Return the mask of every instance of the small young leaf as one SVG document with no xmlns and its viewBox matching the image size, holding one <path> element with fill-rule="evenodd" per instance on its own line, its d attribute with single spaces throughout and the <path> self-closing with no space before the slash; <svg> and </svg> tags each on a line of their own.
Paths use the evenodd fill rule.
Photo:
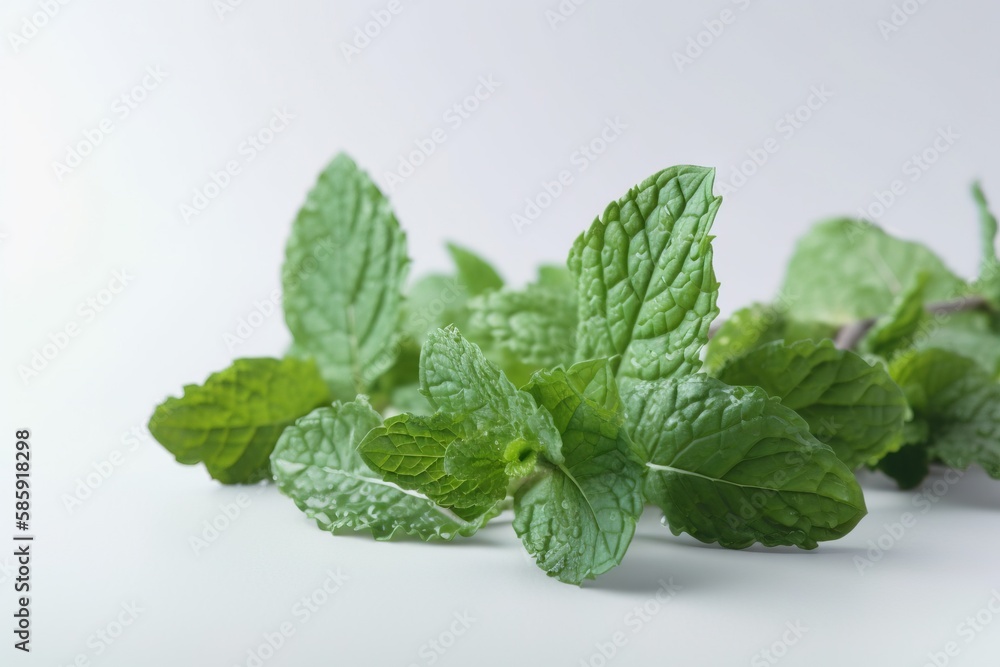
<svg viewBox="0 0 1000 667">
<path fill-rule="evenodd" d="M 928 276 L 927 288 L 924 298 L 929 301 L 952 299 L 965 291 L 963 281 L 950 271 L 939 258 L 923 245 L 894 238 L 872 223 L 845 219 L 837 219 L 817 225 L 799 241 L 788 267 L 782 292 L 789 296 L 789 315 L 798 319 L 844 325 L 869 317 L 881 316 L 890 311 L 898 294 L 916 282 L 921 271 Z"/>
<path fill-rule="evenodd" d="M 553 462 L 561 462 L 559 434 L 546 410 L 537 406 L 530 395 L 517 389 L 496 366 L 487 360 L 478 346 L 468 341 L 452 326 L 431 334 L 423 348 L 420 367 L 420 379 L 422 391 L 434 407 L 450 415 L 456 415 L 471 421 L 475 428 L 503 435 L 505 442 L 520 440 L 530 443 L 538 443 Z"/>
<path fill-rule="evenodd" d="M 686 532 L 702 542 L 716 542 L 728 548 L 744 548 L 758 542 L 767 546 L 792 545 L 811 550 L 820 541 L 836 539 L 848 533 L 866 513 L 863 494 L 852 472 L 829 448 L 812 437 L 804 420 L 757 387 L 730 387 L 709 376 L 696 375 L 685 379 L 638 383 L 628 399 L 628 426 L 641 458 L 647 461 L 646 498 L 663 510 L 667 524 L 675 534 Z"/>
<path fill-rule="evenodd" d="M 283 493 L 293 499 L 298 507 L 317 523 L 321 529 L 332 532 L 369 530 L 376 539 L 385 540 L 400 532 L 426 540 L 452 540 L 456 535 L 469 536 L 484 524 L 489 515 L 472 522 L 463 520 L 424 497 L 385 481 L 366 466 L 356 448 L 368 432 L 381 425 L 381 417 L 362 398 L 350 403 L 338 403 L 318 409 L 289 426 L 282 435 L 271 457 L 276 482 Z"/>
<path fill-rule="evenodd" d="M 762 346 L 725 366 L 718 374 L 719 379 L 730 385 L 760 386 L 769 395 L 780 399 L 782 404 L 798 413 L 808 423 L 813 436 L 831 447 L 840 459 L 853 470 L 868 461 L 880 459 L 901 446 L 903 425 L 909 413 L 906 397 L 881 364 L 872 365 L 853 352 L 836 349 L 830 340 L 820 342 L 802 341 L 789 345 L 779 341 Z"/>
<path fill-rule="evenodd" d="M 612 370 L 604 360 L 578 364 L 569 369 L 539 372 L 527 389 L 543 407 L 551 410 L 562 433 L 564 462 L 549 465 L 519 488 L 515 496 L 514 529 L 540 568 L 563 582 L 577 584 L 611 569 L 620 563 L 631 541 L 642 506 L 641 488 L 643 468 L 636 456 L 624 427 L 622 407 L 614 386 Z"/>
<path fill-rule="evenodd" d="M 469 296 L 476 296 L 484 293 L 502 288 L 505 283 L 493 266 L 471 251 L 449 242 L 447 248 L 456 266 L 459 280 L 465 287 Z"/>
<path fill-rule="evenodd" d="M 916 419 L 925 421 L 928 426 L 927 444 L 929 457 L 939 459 L 952 468 L 965 469 L 972 464 L 978 464 L 992 477 L 1000 479 L 1000 385 L 973 360 L 946 351 L 933 349 L 900 356 L 892 365 L 891 373 L 908 398 Z"/>
<path fill-rule="evenodd" d="M 248 358 L 235 360 L 228 369 L 210 375 L 203 385 L 187 385 L 181 398 L 170 397 L 156 409 L 149 423 L 150 432 L 180 463 L 192 465 L 203 461 L 212 477 L 226 484 L 252 483 L 270 476 L 268 458 L 284 428 L 314 408 L 329 401 L 329 394 L 314 362 L 294 359 Z"/>
<path fill-rule="evenodd" d="M 405 489 L 418 491 L 439 505 L 450 509 L 462 519 L 473 520 L 488 512 L 495 504 L 506 497 L 508 482 L 498 442 L 467 428 L 462 419 L 440 414 L 425 418 L 404 414 L 386 420 L 385 425 L 372 429 L 357 448 L 364 461 L 386 481 Z M 455 447 L 466 453 L 465 462 L 471 457 L 479 461 L 480 465 L 446 468 L 446 452 Z M 453 472 L 461 474 L 462 478 L 456 477 Z"/>
<path fill-rule="evenodd" d="M 405 238 L 386 198 L 348 156 L 340 154 L 327 166 L 296 217 L 288 243 L 282 273 L 284 314 L 298 353 L 315 358 L 334 398 L 349 400 L 368 389 L 394 362 L 403 286 L 408 263 Z"/>
<path fill-rule="evenodd" d="M 711 226 L 722 199 L 713 195 L 714 170 L 701 167 L 684 166 L 668 168 L 654 175 L 608 206 L 603 215 L 573 244 L 568 264 L 577 277 L 580 319 L 577 338 L 576 360 L 621 357 L 617 372 L 618 378 L 646 380 L 687 375 L 701 367 L 699 352 L 708 340 L 709 326 L 718 313 L 716 305 L 718 286 L 712 267 Z"/>
</svg>

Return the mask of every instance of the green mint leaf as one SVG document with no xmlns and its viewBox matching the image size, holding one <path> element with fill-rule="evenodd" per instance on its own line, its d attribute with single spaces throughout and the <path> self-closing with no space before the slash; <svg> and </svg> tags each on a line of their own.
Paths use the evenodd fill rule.
<svg viewBox="0 0 1000 667">
<path fill-rule="evenodd" d="M 420 495 L 402 489 L 382 479 L 365 464 L 356 448 L 368 432 L 381 425 L 381 417 L 360 397 L 357 401 L 320 408 L 298 420 L 284 431 L 271 457 L 275 479 L 282 493 L 293 499 L 298 507 L 317 523 L 320 528 L 334 533 L 367 530 L 377 539 L 386 540 L 401 532 L 427 540 L 450 540 L 458 535 L 467 536 L 476 532 L 488 517 L 472 522 L 465 521 Z"/>
<path fill-rule="evenodd" d="M 459 415 L 468 420 L 480 431 L 490 431 L 505 444 L 518 440 L 538 444 L 553 462 L 561 462 L 559 434 L 546 410 L 537 406 L 531 395 L 516 388 L 496 365 L 488 361 L 479 347 L 465 339 L 455 327 L 450 327 L 431 333 L 423 348 L 420 367 L 420 379 L 422 391 L 435 408 L 450 415 Z"/>
<path fill-rule="evenodd" d="M 418 344 L 422 344 L 430 332 L 453 324 L 461 328 L 466 326 L 468 318 L 467 308 L 468 294 L 467 290 L 455 277 L 438 274 L 430 274 L 419 279 L 410 288 L 404 305 L 402 329 L 406 336 Z"/>
<path fill-rule="evenodd" d="M 995 244 L 998 231 L 998 221 L 991 211 L 980 183 L 973 183 L 972 193 L 980 214 L 980 223 L 982 258 L 979 277 L 976 283 L 977 289 L 981 293 L 995 305 L 1000 305 L 1000 261 L 997 257 Z"/>
<path fill-rule="evenodd" d="M 917 487 L 929 473 L 930 469 L 929 464 L 928 449 L 925 444 L 908 444 L 896 452 L 892 452 L 878 462 L 877 468 L 895 481 L 901 490 L 909 490 Z"/>
<path fill-rule="evenodd" d="M 552 412 L 562 434 L 564 460 L 559 463 L 551 461 L 519 488 L 515 496 L 514 529 L 540 568 L 563 582 L 577 584 L 611 569 L 620 563 L 631 541 L 642 506 L 641 492 L 643 467 L 635 455 L 624 427 L 624 416 L 608 361 L 579 363 L 568 370 L 543 371 L 536 374 L 528 389 L 540 404 Z"/>
<path fill-rule="evenodd" d="M 576 360 L 619 357 L 618 378 L 648 380 L 686 375 L 700 369 L 699 351 L 707 342 L 710 323 L 718 313 L 716 305 L 718 286 L 712 267 L 713 254 L 709 232 L 722 198 L 713 196 L 714 169 L 684 165 L 660 171 L 608 206 L 603 215 L 573 244 L 568 264 L 578 279 L 579 319 Z"/>
<path fill-rule="evenodd" d="M 946 351 L 933 349 L 900 356 L 891 366 L 892 375 L 906 394 L 916 419 L 924 421 L 928 424 L 927 444 L 929 456 L 937 459 L 954 468 L 965 469 L 972 464 L 980 465 L 991 477 L 1000 478 L 1000 411 L 996 408 L 1000 402 L 1000 385 L 973 360 Z"/>
<path fill-rule="evenodd" d="M 758 542 L 767 546 L 792 545 L 807 549 L 815 548 L 819 541 L 837 539 L 850 531 L 866 513 L 863 494 L 851 470 L 826 446 L 811 436 L 805 420 L 757 387 L 730 387 L 713 378 L 698 375 L 683 379 L 639 383 L 628 399 L 629 431 L 649 470 L 645 486 L 645 498 L 661 508 L 674 535 L 686 532 L 702 542 L 716 542 L 728 548 L 744 548 Z"/>
<path fill-rule="evenodd" d="M 386 420 L 384 425 L 373 429 L 359 445 L 358 451 L 364 461 L 386 481 L 421 493 L 439 505 L 450 509 L 463 520 L 472 520 L 489 512 L 494 505 L 506 497 L 508 480 L 502 464 L 446 468 L 446 452 L 453 447 L 469 451 L 463 462 L 472 457 L 486 464 L 500 461 L 499 443 L 467 427 L 462 419 L 440 414 L 425 418 L 404 414 Z M 470 475 L 464 479 L 455 476 L 452 471 Z"/>
<path fill-rule="evenodd" d="M 325 168 L 296 218 L 288 241 L 282 275 L 285 317 L 298 353 L 315 358 L 334 398 L 349 400 L 366 389 L 394 363 L 403 286 L 408 263 L 405 238 L 386 198 L 348 156 L 340 154 Z"/>
<path fill-rule="evenodd" d="M 471 297 L 502 288 L 504 281 L 493 266 L 483 259 L 469 250 L 449 242 L 447 248 L 456 266 L 459 280 Z"/>
<path fill-rule="evenodd" d="M 171 397 L 157 407 L 149 423 L 150 433 L 182 464 L 204 463 L 212 478 L 227 484 L 245 484 L 259 481 L 270 476 L 268 459 L 284 428 L 316 407 L 329 402 L 329 394 L 314 362 L 294 359 L 247 358 L 235 360 L 226 370 L 211 374 L 203 385 L 186 385 L 182 398 Z"/>
<path fill-rule="evenodd" d="M 1000 374 L 1000 333 L 997 329 L 994 314 L 983 312 L 959 312 L 946 315 L 939 315 L 932 319 L 920 336 L 915 341 L 915 347 L 919 350 L 939 349 L 972 359 L 994 377 Z"/>
<path fill-rule="evenodd" d="M 486 341 L 488 350 L 499 352 L 499 358 L 493 357 L 510 377 L 509 368 L 519 363 L 528 367 L 531 371 L 558 366 L 573 361 L 577 319 L 577 303 L 573 284 L 550 284 L 540 280 L 520 290 L 502 289 L 474 298 L 469 303 L 470 317 L 468 330 L 472 339 Z"/>
<path fill-rule="evenodd" d="M 945 266 L 941 260 L 923 245 L 894 238 L 871 223 L 839 218 L 817 225 L 799 241 L 788 267 L 782 293 L 788 295 L 789 315 L 798 319 L 844 325 L 864 318 L 881 316 L 890 311 L 898 294 L 917 281 L 920 273 L 927 273 L 927 288 L 924 298 L 928 301 L 952 299 L 965 291 L 964 283 Z"/>
<path fill-rule="evenodd" d="M 790 319 L 785 315 L 784 308 L 758 303 L 736 311 L 724 321 L 711 339 L 706 349 L 704 364 L 705 372 L 714 374 L 729 362 L 764 344 L 775 341 L 794 342 L 800 340 L 822 340 L 836 335 L 836 327 L 816 322 L 802 322 Z"/>
<path fill-rule="evenodd" d="M 801 341 L 788 345 L 779 341 L 762 346 L 725 366 L 718 374 L 718 378 L 729 385 L 758 386 L 803 418 L 816 438 L 830 446 L 840 459 L 852 470 L 901 447 L 903 425 L 909 413 L 906 397 L 881 364 L 872 365 L 854 352 L 836 349 L 830 340 L 820 342 Z"/>
<path fill-rule="evenodd" d="M 877 355 L 888 359 L 900 351 L 912 347 L 917 336 L 929 318 L 925 310 L 925 295 L 930 274 L 920 271 L 912 284 L 896 296 L 890 311 L 887 315 L 878 319 L 875 324 L 865 335 L 860 342 L 858 348 L 861 353 Z"/>
</svg>

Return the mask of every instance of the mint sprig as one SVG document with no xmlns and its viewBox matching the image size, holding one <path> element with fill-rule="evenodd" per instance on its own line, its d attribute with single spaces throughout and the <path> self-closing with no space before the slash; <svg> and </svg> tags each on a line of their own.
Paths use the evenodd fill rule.
<svg viewBox="0 0 1000 667">
<path fill-rule="evenodd" d="M 976 464 L 1000 479 L 1000 425 L 993 406 L 1000 400 L 1000 267 L 993 244 L 998 228 L 981 187 L 974 188 L 984 246 L 979 278 L 967 284 L 925 246 L 895 238 L 869 222 L 843 219 L 820 223 L 799 242 L 775 303 L 755 304 L 716 324 L 719 284 L 714 275 L 711 231 L 722 200 L 713 193 L 714 170 L 690 165 L 663 169 L 611 202 L 571 246 L 567 267 L 545 266 L 525 288 L 509 287 L 491 263 L 471 250 L 448 244 L 454 268 L 407 284 L 406 238 L 386 198 L 349 157 L 340 154 L 325 168 L 293 223 L 281 273 L 286 321 L 294 341 L 285 359 L 243 359 L 155 409 L 150 432 L 183 464 L 203 464 L 222 483 L 249 483 L 268 478 L 322 529 L 332 532 L 365 531 L 380 540 L 407 535 L 430 541 L 472 536 L 505 509 L 513 509 L 513 529 L 541 570 L 561 581 L 578 585 L 621 564 L 645 503 L 658 507 L 671 531 L 730 548 L 789 545 L 807 549 L 848 534 L 866 514 L 863 492 L 852 470 L 866 463 L 908 488 L 919 484 L 934 463 L 962 469 Z"/>
</svg>

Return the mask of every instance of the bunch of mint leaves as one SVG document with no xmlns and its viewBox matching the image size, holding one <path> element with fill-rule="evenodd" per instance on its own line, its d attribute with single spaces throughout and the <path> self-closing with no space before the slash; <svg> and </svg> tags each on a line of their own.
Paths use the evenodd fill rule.
<svg viewBox="0 0 1000 667">
<path fill-rule="evenodd" d="M 332 532 L 367 531 L 380 540 L 406 535 L 434 541 L 470 536 L 506 509 L 513 508 L 513 528 L 540 568 L 563 582 L 579 584 L 620 564 L 645 505 L 656 505 L 672 532 L 730 548 L 788 545 L 809 549 L 849 533 L 867 512 L 855 469 L 877 467 L 906 487 L 917 485 L 935 461 L 962 469 L 974 463 L 1000 478 L 1000 385 L 996 380 L 1000 366 L 1000 266 L 992 246 L 998 226 L 977 186 L 985 249 L 980 278 L 968 285 L 923 246 L 893 238 L 870 223 L 842 219 L 818 225 L 799 243 L 778 299 L 742 309 L 714 331 L 719 286 L 714 273 L 711 228 L 722 199 L 713 195 L 714 170 L 690 165 L 663 169 L 612 202 L 570 248 L 567 268 L 545 265 L 523 289 L 511 289 L 492 266 L 469 250 L 449 245 L 455 272 L 425 276 L 408 287 L 406 238 L 386 198 L 349 157 L 340 154 L 324 169 L 293 224 L 282 272 L 284 314 L 294 342 L 283 358 L 244 358 L 158 406 L 149 424 L 153 436 L 183 464 L 203 463 L 212 477 L 228 485 L 270 480 L 322 529 Z"/>
</svg>

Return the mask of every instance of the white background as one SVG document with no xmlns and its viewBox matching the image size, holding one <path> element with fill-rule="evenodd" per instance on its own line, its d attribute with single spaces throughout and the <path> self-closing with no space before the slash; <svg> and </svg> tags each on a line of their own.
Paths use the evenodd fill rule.
<svg viewBox="0 0 1000 667">
<path fill-rule="evenodd" d="M 867 207 L 898 178 L 906 189 L 880 220 L 898 234 L 931 243 L 960 274 L 971 275 L 978 259 L 975 213 L 967 187 L 977 177 L 1000 203 L 998 4 L 979 1 L 924 2 L 899 30 L 884 35 L 878 25 L 894 12 L 890 1 L 669 3 L 589 0 L 553 27 L 550 2 L 411 2 L 350 62 L 341 47 L 386 3 L 248 0 L 220 16 L 210 0 L 68 2 L 25 43 L 11 42 L 39 7 L 37 0 L 4 0 L 0 13 L 0 266 L 0 436 L 5 444 L 0 499 L 10 504 L 14 428 L 32 428 L 34 450 L 34 652 L 27 657 L 10 649 L 13 597 L 8 548 L 0 550 L 2 665 L 244 665 L 263 637 L 289 621 L 296 631 L 264 665 L 431 665 L 421 646 L 447 632 L 456 612 L 476 619 L 435 665 L 603 665 L 595 647 L 622 631 L 628 639 L 608 665 L 770 665 L 758 652 L 782 640 L 788 622 L 809 629 L 792 645 L 778 648 L 782 665 L 922 665 L 954 640 L 954 665 L 995 665 L 1000 654 L 1000 618 L 969 635 L 961 625 L 1000 591 L 1000 485 L 974 470 L 957 483 L 900 494 L 882 478 L 865 478 L 870 514 L 850 536 L 812 552 L 755 549 L 733 553 L 671 536 L 649 511 L 621 568 L 579 589 L 548 580 L 524 555 L 505 519 L 456 545 L 378 544 L 362 536 L 333 537 L 316 529 L 275 489 L 222 488 L 201 469 L 180 466 L 142 431 L 154 405 L 240 356 L 281 354 L 289 338 L 277 313 L 234 351 L 223 340 L 276 287 L 289 224 L 316 175 L 335 152 L 346 149 L 381 185 L 418 140 L 442 126 L 448 140 L 390 195 L 409 239 L 413 276 L 447 266 L 443 242 L 452 239 L 492 258 L 515 285 L 528 280 L 537 262 L 562 262 L 571 241 L 610 201 L 657 169 L 682 162 L 717 166 L 720 184 L 771 136 L 781 148 L 723 204 L 714 228 L 723 312 L 774 293 L 796 236 L 817 220 Z M 180 208 L 230 159 L 243 168 L 205 210 L 185 224 Z M 510 220 L 564 168 L 574 182 L 520 234 Z M 948 127 L 959 138 L 918 180 L 911 179 L 905 163 Z M 113 129 L 73 172 L 59 177 L 53 167 L 106 117 Z M 250 503 L 208 548 L 196 554 L 189 542 L 242 493 Z M 583 173 L 572 162 L 573 153 L 599 135 L 609 118 L 628 126 Z M 75 322 L 80 332 L 27 382 L 17 372 L 54 335 Z M 443 115 L 491 75 L 500 85 L 459 128 L 446 123 Z M 296 117 L 249 163 L 239 145 L 266 125 L 276 108 Z M 813 87 L 825 87 L 833 96 L 789 137 L 775 125 L 806 101 Z M 339 569 L 349 579 L 304 623 L 293 607 Z M 115 101 L 139 84 L 150 66 L 167 75 L 126 118 Z M 128 287 L 91 320 L 79 308 L 125 269 Z M 71 512 L 64 501 L 117 451 L 111 473 Z M 143 610 L 109 647 L 94 634 L 114 623 L 124 602 Z M 708 47 L 683 68 L 674 60 L 699 34 Z M 649 600 L 670 577 L 682 589 L 664 606 Z M 861 574 L 857 563 L 879 539 L 889 549 Z M 703 31 L 726 8 L 736 17 L 716 38 Z M 916 523 L 894 538 L 891 527 L 909 510 Z M 638 624 L 630 610 L 647 603 L 654 613 Z"/>
</svg>

